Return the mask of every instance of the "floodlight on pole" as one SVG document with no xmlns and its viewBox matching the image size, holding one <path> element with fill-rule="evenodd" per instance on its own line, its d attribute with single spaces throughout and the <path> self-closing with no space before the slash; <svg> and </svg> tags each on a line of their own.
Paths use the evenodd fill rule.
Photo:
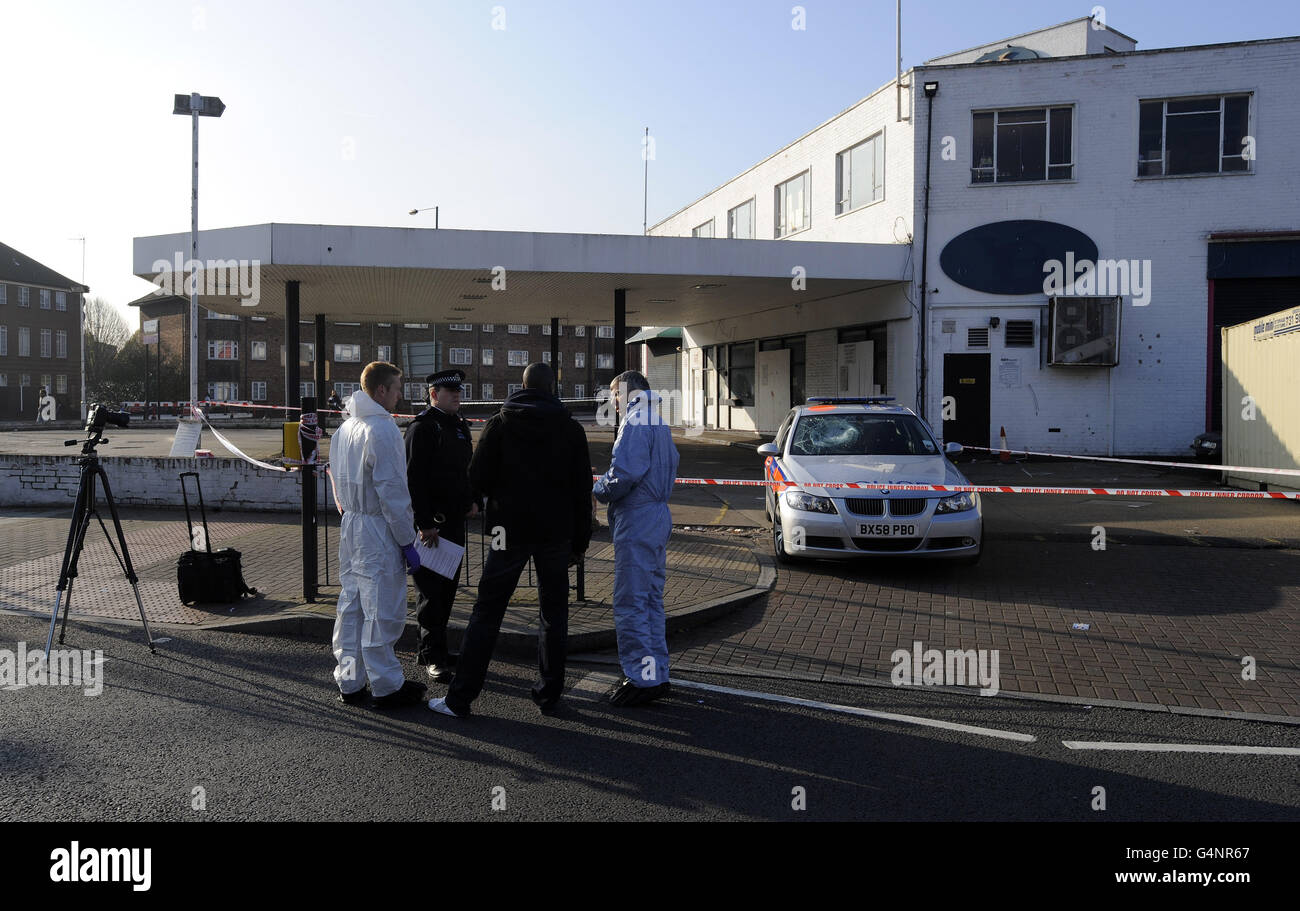
<svg viewBox="0 0 1300 911">
<path fill-rule="evenodd" d="M 220 117 L 225 109 L 224 103 L 217 97 L 192 93 L 187 95 L 175 93 L 173 115 L 190 115 L 192 122 L 192 209 L 190 271 L 190 393 L 189 400 L 192 409 L 198 401 L 198 268 L 197 245 L 198 223 L 198 120 L 199 116 Z"/>
<path fill-rule="evenodd" d="M 435 213 L 435 229 L 438 229 L 439 211 L 439 206 L 433 206 L 435 207 L 414 208 L 407 213 L 410 215 L 416 215 L 422 212 L 429 211 L 431 208 Z"/>
</svg>

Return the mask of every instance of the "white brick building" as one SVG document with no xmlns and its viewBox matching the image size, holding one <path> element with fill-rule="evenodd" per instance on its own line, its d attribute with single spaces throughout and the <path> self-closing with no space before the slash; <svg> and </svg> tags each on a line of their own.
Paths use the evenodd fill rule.
<svg viewBox="0 0 1300 911">
<path fill-rule="evenodd" d="M 827 299 L 809 273 L 806 305 L 683 327 L 684 412 L 709 426 L 773 430 L 772 416 L 807 395 L 884 391 L 919 409 L 948 440 L 983 446 L 1005 425 L 1011 447 L 1091 454 L 1185 454 L 1193 436 L 1218 423 L 1217 328 L 1300 303 L 1300 108 L 1292 98 L 1300 70 L 1300 38 L 1138 51 L 1132 38 L 1085 18 L 930 61 L 904 74 L 900 121 L 893 81 L 649 230 L 656 235 L 750 236 L 782 243 L 808 240 L 912 245 L 911 281 Z M 1043 284 L 1046 262 L 1067 257 L 1131 265 L 1128 284 L 1118 289 L 1066 285 L 1064 294 L 1120 301 L 1054 304 Z M 930 165 L 928 232 L 925 192 L 927 147 Z M 1088 357 L 1114 366 L 1059 363 Z M 871 376 L 853 364 L 871 354 Z M 937 82 L 932 100 L 922 88 Z"/>
</svg>

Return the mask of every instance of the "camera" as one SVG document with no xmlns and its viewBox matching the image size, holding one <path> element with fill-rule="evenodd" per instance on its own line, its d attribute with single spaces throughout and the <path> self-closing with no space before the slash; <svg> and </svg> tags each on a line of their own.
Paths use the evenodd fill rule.
<svg viewBox="0 0 1300 911">
<path fill-rule="evenodd" d="M 89 410 L 85 431 L 89 433 L 101 433 L 107 423 L 119 427 L 128 427 L 130 413 L 123 411 L 114 411 L 104 404 L 96 404 Z"/>
</svg>

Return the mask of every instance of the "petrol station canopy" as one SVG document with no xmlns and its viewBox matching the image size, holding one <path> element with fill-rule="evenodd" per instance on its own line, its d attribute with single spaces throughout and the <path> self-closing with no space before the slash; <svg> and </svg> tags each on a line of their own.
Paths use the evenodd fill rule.
<svg viewBox="0 0 1300 911">
<path fill-rule="evenodd" d="M 299 282 L 299 319 L 321 316 L 332 321 L 363 321 L 545 324 L 554 317 L 568 324 L 613 324 L 617 291 L 624 291 L 627 325 L 688 326 L 847 295 L 906 280 L 909 245 L 779 240 L 749 240 L 622 235 L 289 224 L 270 223 L 199 231 L 197 258 L 205 267 L 200 276 L 200 305 L 221 314 L 283 316 L 287 282 Z M 134 238 L 133 274 L 154 282 L 189 271 L 190 236 L 188 232 Z M 242 303 L 230 270 L 255 264 L 258 294 L 255 307 Z M 172 293 L 189 296 L 179 278 Z"/>
</svg>

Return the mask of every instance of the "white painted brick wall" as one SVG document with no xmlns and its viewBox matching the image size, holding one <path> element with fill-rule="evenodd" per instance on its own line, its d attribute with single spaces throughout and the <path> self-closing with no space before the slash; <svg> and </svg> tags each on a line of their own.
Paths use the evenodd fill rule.
<svg viewBox="0 0 1300 911">
<path fill-rule="evenodd" d="M 199 471 L 206 507 L 256 511 L 295 511 L 301 508 L 301 475 L 297 472 L 283 473 L 264 470 L 235 459 L 133 458 L 117 457 L 101 459 L 118 506 L 182 507 L 183 503 L 178 475 L 184 471 Z M 0 506 L 67 506 L 70 514 L 75 502 L 81 473 L 75 457 L 0 455 Z M 318 507 L 333 509 L 325 489 L 328 481 L 319 481 Z M 193 499 L 194 485 L 188 482 L 192 507 L 197 505 Z M 97 492 L 103 507 L 102 488 Z"/>
<path fill-rule="evenodd" d="M 1068 224 L 1093 238 L 1101 258 L 1152 260 L 1151 304 L 1141 309 L 1126 300 L 1121 320 L 1120 365 L 1113 369 L 1038 368 L 1037 354 L 1025 357 L 1021 387 L 1002 387 L 995 372 L 1003 330 L 990 332 L 993 358 L 991 431 L 1004 424 L 1018 447 L 1101 453 L 1111 445 L 1110 388 L 1113 383 L 1115 452 L 1186 455 L 1188 442 L 1204 428 L 1207 334 L 1206 237 L 1213 232 L 1300 229 L 1300 108 L 1292 100 L 1300 62 L 1300 41 L 1280 40 L 1261 44 L 1128 55 L 918 69 L 910 76 L 916 85 L 937 79 L 930 223 L 930 308 L 927 410 L 937 428 L 942 387 L 942 354 L 953 342 L 938 331 L 947 306 L 974 305 L 968 317 L 985 326 L 989 316 L 1038 318 L 1047 296 L 1002 297 L 975 292 L 950 281 L 937 266 L 944 244 L 969 228 L 1005 219 L 1040 219 Z M 894 243 L 916 234 L 912 301 L 919 303 L 920 239 L 925 167 L 926 101 L 918 91 L 913 123 L 894 121 L 894 91 L 891 83 L 650 230 L 656 235 L 689 236 L 692 227 L 716 216 L 719 235 L 725 235 L 727 209 L 753 196 L 756 201 L 756 237 L 773 237 L 774 187 L 807 167 L 811 169 L 812 225 L 790 239 Z M 1136 180 L 1139 99 L 1252 92 L 1252 129 L 1259 157 L 1252 175 Z M 970 186 L 971 111 L 975 108 L 1074 105 L 1075 182 Z M 886 139 L 886 199 L 846 216 L 834 216 L 835 154 L 883 127 Z M 891 390 L 904 402 L 915 393 L 914 383 L 903 384 L 915 323 L 890 325 Z M 865 311 L 858 307 L 833 323 L 803 322 L 805 331 L 893 317 L 891 296 L 879 295 Z M 770 312 L 745 321 L 743 339 L 776 335 L 786 316 Z M 957 161 L 939 158 L 944 136 L 954 137 Z M 695 327 L 692 337 L 708 337 L 708 327 Z"/>
<path fill-rule="evenodd" d="M 1293 83 L 1300 68 L 1300 42 L 1290 41 L 1243 47 L 939 69 L 917 76 L 941 82 L 935 102 L 935 148 L 946 134 L 955 138 L 958 161 L 933 160 L 931 199 L 931 306 L 985 304 L 965 312 L 974 324 L 987 325 L 987 317 L 1020 318 L 1046 304 L 1046 295 L 1004 298 L 973 291 L 950 281 L 937 266 L 946 241 L 979 224 L 1021 218 L 1057 221 L 1079 229 L 1096 241 L 1101 259 L 1151 259 L 1153 272 L 1150 306 L 1135 308 L 1127 298 L 1122 312 L 1120 364 L 1113 369 L 1063 368 L 1025 369 L 1025 389 L 1001 388 L 996 376 L 1002 330 L 990 331 L 993 359 L 991 430 L 1006 424 L 1011 446 L 1104 454 L 1109 442 L 1108 381 L 1114 384 L 1115 450 L 1124 453 L 1187 454 L 1190 440 L 1204 428 L 1208 289 L 1206 274 L 1207 237 L 1211 232 L 1285 230 L 1300 227 L 1295 201 L 1300 194 L 1300 109 L 1292 100 Z M 1139 99 L 1252 91 L 1252 130 L 1260 151 L 1254 175 L 1136 180 Z M 1054 184 L 970 186 L 971 109 L 1053 104 L 1075 104 L 1076 182 Z M 935 310 L 930 321 L 932 352 L 927 390 L 931 413 L 937 415 L 942 388 L 941 353 L 955 338 L 941 334 L 940 320 L 955 313 Z M 917 110 L 917 135 L 924 137 L 926 112 L 923 99 Z M 924 169 L 924 148 L 918 146 L 916 168 Z M 1048 433 L 1048 426 L 1062 426 L 1061 434 Z M 964 344 L 964 324 L 955 337 Z M 1032 304 L 1027 313 L 1012 308 Z"/>
</svg>

